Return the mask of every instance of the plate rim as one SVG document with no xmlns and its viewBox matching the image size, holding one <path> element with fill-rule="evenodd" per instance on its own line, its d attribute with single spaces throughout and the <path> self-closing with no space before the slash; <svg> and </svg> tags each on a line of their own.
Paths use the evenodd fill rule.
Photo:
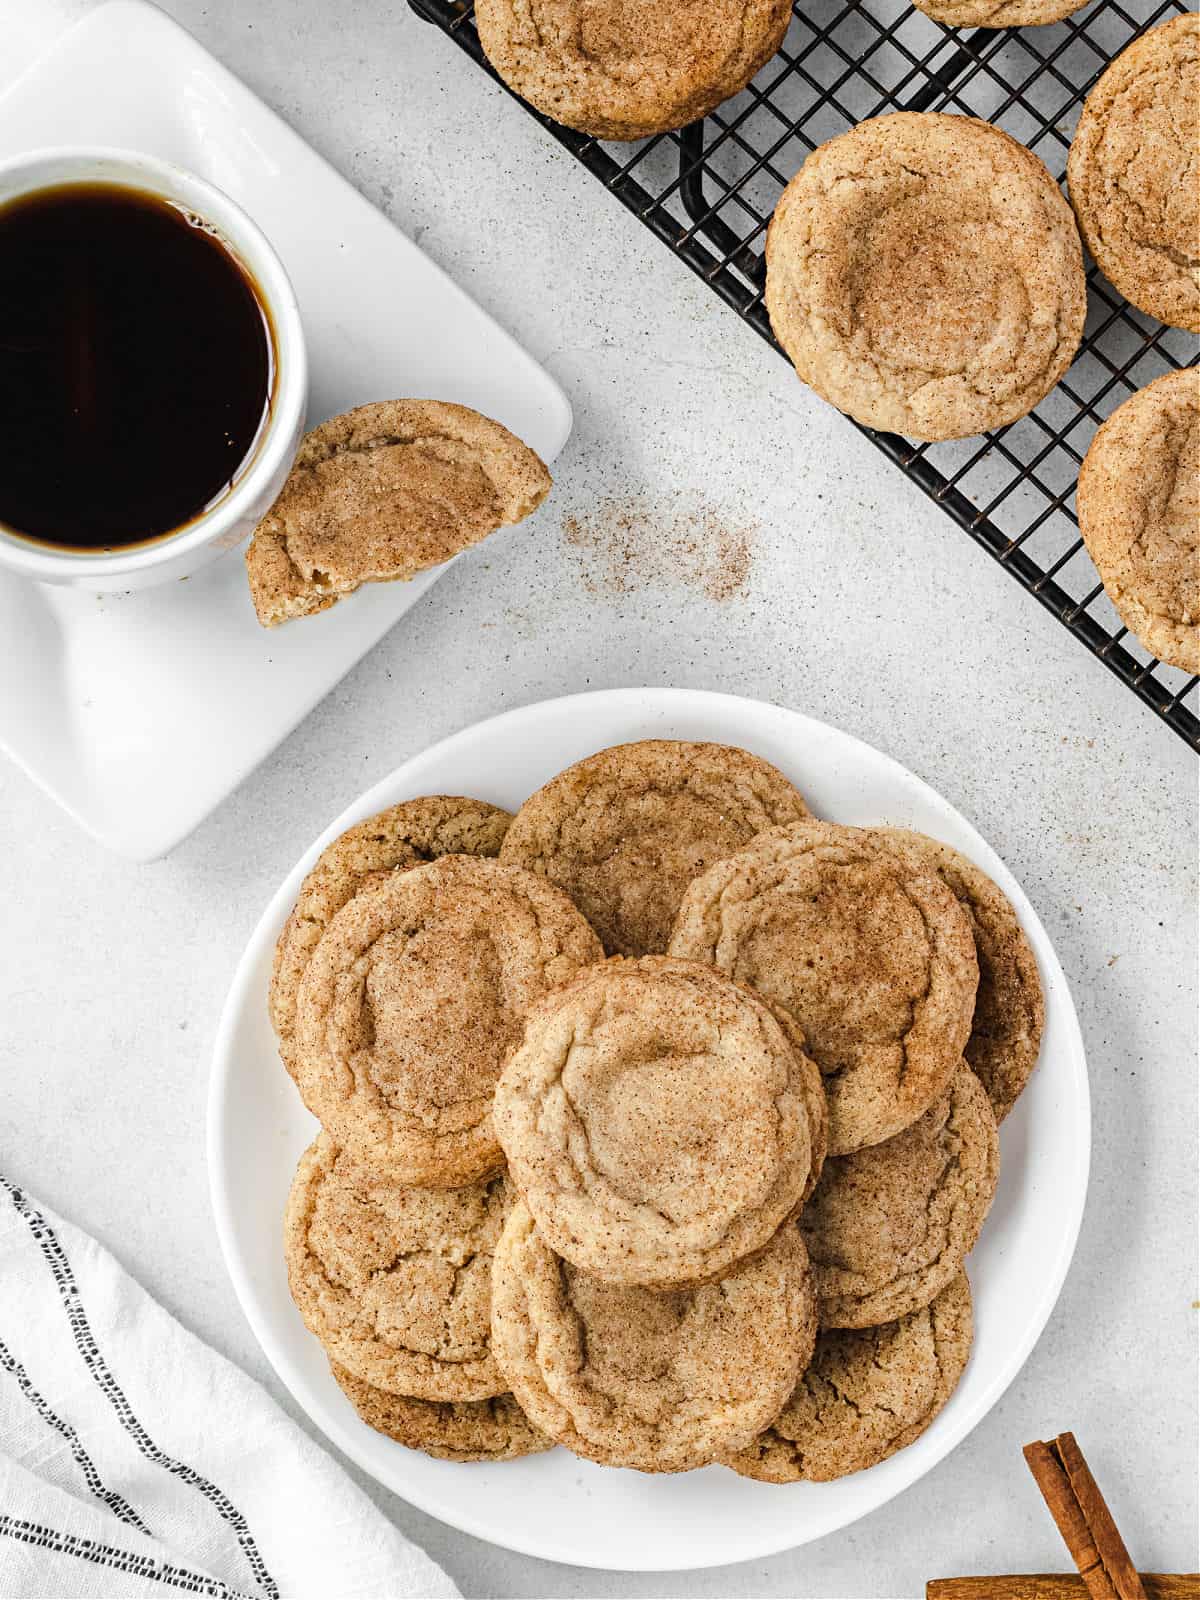
<svg viewBox="0 0 1200 1600">
<path fill-rule="evenodd" d="M 1091 1098 L 1084 1044 L 1073 997 L 1055 947 L 1039 915 L 1006 864 L 969 820 L 925 780 L 885 752 L 832 723 L 775 702 L 718 691 L 674 687 L 638 686 L 585 691 L 531 701 L 469 724 L 414 753 L 359 794 L 328 824 L 283 878 L 260 915 L 239 958 L 222 1010 L 214 1041 L 206 1107 L 206 1147 L 210 1202 L 223 1261 L 239 1304 L 266 1359 L 308 1419 L 339 1450 L 377 1484 L 447 1526 L 514 1553 L 589 1570 L 635 1572 L 703 1570 L 777 1555 L 839 1532 L 891 1502 L 947 1458 L 992 1409 L 1025 1365 L 1042 1335 L 1060 1295 L 1076 1249 L 1087 1198 L 1091 1158 Z M 451 1508 L 418 1485 L 398 1488 L 381 1476 L 357 1437 L 358 1429 L 314 1399 L 259 1311 L 249 1272 L 240 1257 L 235 1224 L 224 1178 L 226 1163 L 221 1133 L 233 1068 L 233 1039 L 253 986 L 255 969 L 272 945 L 302 879 L 324 847 L 348 827 L 392 801 L 388 795 L 411 769 L 470 742 L 481 730 L 573 706 L 599 706 L 627 711 L 631 721 L 648 709 L 701 711 L 715 702 L 726 709 L 750 706 L 829 732 L 863 749 L 897 778 L 951 813 L 987 863 L 999 863 L 998 882 L 1043 937 L 1063 999 L 1068 1049 L 1063 1051 L 1072 1081 L 1080 1125 L 1074 1146 L 1075 1166 L 1064 1186 L 1069 1199 L 1067 1226 L 1024 1331 L 967 1411 L 950 1423 L 929 1459 L 921 1455 L 882 1499 L 858 1510 L 835 1527 L 780 1541 L 772 1536 L 754 1547 L 692 1561 L 628 1560 L 615 1567 L 555 1543 L 553 1529 L 538 1543 L 515 1531 L 502 1537 L 472 1513 L 469 1495 Z"/>
</svg>

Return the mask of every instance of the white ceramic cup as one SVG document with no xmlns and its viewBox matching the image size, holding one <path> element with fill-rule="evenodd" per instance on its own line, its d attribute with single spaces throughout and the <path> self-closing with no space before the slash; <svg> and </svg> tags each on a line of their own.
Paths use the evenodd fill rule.
<svg viewBox="0 0 1200 1600">
<path fill-rule="evenodd" d="M 308 384 L 306 352 L 298 303 L 284 267 L 264 234 L 241 208 L 214 186 L 170 162 L 132 152 L 96 147 L 42 149 L 0 163 L 0 207 L 23 196 L 64 185 L 95 182 L 148 192 L 201 217 L 250 275 L 264 303 L 274 341 L 274 370 L 268 417 L 253 448 L 222 496 L 179 530 L 125 550 L 100 552 L 54 548 L 0 525 L 0 564 L 34 580 L 101 591 L 138 589 L 188 576 L 244 541 L 277 497 L 291 466 L 304 426 Z"/>
</svg>

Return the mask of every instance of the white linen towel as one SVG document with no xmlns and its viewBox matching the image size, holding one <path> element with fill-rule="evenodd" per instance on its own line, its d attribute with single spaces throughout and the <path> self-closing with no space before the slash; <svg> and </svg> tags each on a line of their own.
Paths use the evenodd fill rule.
<svg viewBox="0 0 1200 1600">
<path fill-rule="evenodd" d="M 182 1327 L 139 1286 L 93 1238 L 62 1221 L 0 1175 L 0 1595 L 7 1597 L 214 1597 L 218 1600 L 355 1600 L 368 1597 L 450 1600 L 460 1593 L 448 1577 L 382 1517 L 340 1467 L 291 1422 L 260 1386 Z"/>
</svg>

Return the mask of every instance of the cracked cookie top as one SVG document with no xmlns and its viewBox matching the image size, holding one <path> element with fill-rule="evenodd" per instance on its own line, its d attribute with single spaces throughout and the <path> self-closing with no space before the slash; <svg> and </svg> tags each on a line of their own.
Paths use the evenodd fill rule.
<svg viewBox="0 0 1200 1600">
<path fill-rule="evenodd" d="M 998 1123 L 1009 1113 L 1037 1063 L 1044 1020 L 1044 1000 L 1036 959 L 1010 902 L 993 880 L 969 859 L 946 844 L 919 833 L 900 829 L 871 830 L 887 845 L 935 868 L 954 894 L 971 925 L 979 968 L 979 981 L 970 1035 L 963 1055 L 983 1084 Z"/>
<path fill-rule="evenodd" d="M 425 1189 L 398 1184 L 377 1172 L 358 1167 L 323 1133 L 300 1159 L 285 1213 L 285 1253 L 292 1296 L 305 1322 L 332 1360 L 375 1388 L 431 1400 L 478 1400 L 499 1394 L 506 1388 L 490 1352 L 490 1291 L 492 1256 L 503 1222 L 505 1194 L 503 1177 L 457 1189 Z"/>
<path fill-rule="evenodd" d="M 268 996 L 269 1012 L 285 1065 L 294 1076 L 293 1043 L 297 994 L 307 964 L 330 920 L 359 890 L 392 874 L 448 854 L 496 857 L 510 819 L 508 813 L 485 802 L 458 796 L 429 796 L 402 802 L 355 825 L 327 846 L 303 882 L 297 901 L 277 941 Z"/>
<path fill-rule="evenodd" d="M 665 952 L 683 891 L 699 873 L 767 828 L 807 815 L 807 808 L 793 785 L 771 764 L 739 748 L 691 741 L 647 740 L 604 749 L 564 770 L 525 802 L 513 820 L 500 859 L 544 876 L 569 894 L 599 934 L 607 953 L 635 956 Z"/>
<path fill-rule="evenodd" d="M 252 599 L 260 622 L 266 627 L 323 610 L 366 582 L 410 579 L 418 572 L 443 563 L 504 525 L 516 523 L 536 509 L 552 487 L 548 471 L 537 455 L 504 426 L 466 407 L 439 401 L 398 400 L 364 405 L 319 425 L 304 437 L 281 494 L 256 529 L 245 558 Z"/>
<path fill-rule="evenodd" d="M 1136 39 L 1108 67 L 1088 96 L 1069 152 L 1068 179 L 1071 198 L 1087 247 L 1111 283 L 1140 310 L 1171 325 L 1200 333 L 1200 16 L 1190 13 L 1173 18 Z"/>
<path fill-rule="evenodd" d="M 476 0 L 475 15 L 480 41 L 495 71 L 518 95 L 559 123 L 604 139 L 631 140 L 685 126 L 740 91 L 781 46 L 791 19 L 791 0 L 657 0 Z"/>
<path fill-rule="evenodd" d="M 1156 657 L 1191 674 L 1200 673 L 1200 373 L 1193 367 L 1164 375 L 1130 397 L 1105 421 L 1092 440 L 1078 478 L 1077 507 L 1080 530 L 1108 593 L 1125 624 Z"/>
<path fill-rule="evenodd" d="M 842 1153 L 889 1138 L 919 1117 L 943 1092 L 962 1056 L 971 1028 L 979 970 L 970 925 L 953 893 L 933 868 L 905 858 L 867 831 L 809 819 L 765 832 L 745 849 L 719 862 L 687 889 L 669 948 L 674 956 L 709 962 L 790 1012 L 803 1031 L 807 1050 L 822 1072 L 828 1103 L 830 1153 Z"/>
<path fill-rule="evenodd" d="M 509 1392 L 478 1401 L 432 1401 L 387 1392 L 358 1377 L 331 1360 L 331 1373 L 363 1421 L 370 1427 L 406 1446 L 437 1458 L 457 1462 L 497 1461 L 513 1459 L 551 1449 L 553 1442 L 533 1427 Z"/>
<path fill-rule="evenodd" d="M 566 896 L 543 879 L 492 860 L 453 854 L 363 887 L 332 917 L 309 960 L 297 995 L 294 1061 L 296 1082 L 310 1111 L 355 1161 L 387 1171 L 396 1181 L 439 1187 L 469 1183 L 502 1166 L 503 1157 L 493 1129 L 492 1100 L 504 1059 L 520 1040 L 525 1012 L 542 994 L 602 957 L 598 940 Z"/>
<path fill-rule="evenodd" d="M 1084 327 L 1086 292 L 1081 247 L 1071 210 L 1042 161 L 999 129 L 971 117 L 929 112 L 902 112 L 870 119 L 814 150 L 780 198 L 768 233 L 766 301 L 774 331 L 802 378 L 824 398 L 865 425 L 928 441 L 960 437 L 999 427 L 1026 414 L 1055 386 L 1074 358 Z"/>
<path fill-rule="evenodd" d="M 586 971 L 536 1004 L 527 1017 L 523 1042 L 506 1065 L 496 1093 L 495 1124 L 513 1179 L 548 1246 L 582 1270 L 609 1283 L 669 1287 L 711 1279 L 762 1247 L 799 1206 L 823 1143 L 824 1100 L 818 1071 L 759 998 L 706 965 L 660 957 L 612 961 Z"/>
<path fill-rule="evenodd" d="M 529 1211 L 519 1201 L 511 1210 L 493 1260 L 492 1349 L 514 1395 L 535 1426 L 576 1453 L 605 1464 L 652 1472 L 687 1471 L 745 1447 L 777 1414 L 809 1358 L 815 1334 L 815 1311 L 807 1260 L 798 1229 L 782 1228 L 765 1250 L 713 1284 L 666 1292 L 610 1285 L 582 1273 L 554 1253 L 536 1231 Z"/>
<path fill-rule="evenodd" d="M 744 1450 L 724 1463 L 744 1476 L 770 1482 L 829 1481 L 871 1467 L 912 1442 L 929 1427 L 955 1389 L 968 1361 L 973 1336 L 971 1296 L 966 1274 L 960 1271 L 929 1305 L 898 1320 L 870 1329 L 821 1331 L 812 1360 L 778 1418 Z"/>
<path fill-rule="evenodd" d="M 810 1253 L 822 1327 L 868 1327 L 890 1321 L 926 1304 L 955 1276 L 974 1245 L 993 1200 L 998 1179 L 999 1151 L 995 1120 L 982 1084 L 963 1062 L 942 1099 L 909 1128 L 882 1144 L 829 1160 L 799 1223 Z"/>
</svg>

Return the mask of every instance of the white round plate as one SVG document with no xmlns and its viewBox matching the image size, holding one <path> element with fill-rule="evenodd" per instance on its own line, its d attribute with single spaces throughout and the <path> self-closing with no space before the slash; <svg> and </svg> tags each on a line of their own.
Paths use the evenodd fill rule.
<svg viewBox="0 0 1200 1600">
<path fill-rule="evenodd" d="M 223 1013 L 216 1045 L 209 1109 L 209 1160 L 217 1229 L 235 1288 L 255 1333 L 278 1374 L 317 1426 L 362 1469 L 417 1507 L 470 1534 L 527 1554 L 575 1565 L 618 1570 L 682 1570 L 756 1559 L 826 1535 L 890 1500 L 941 1460 L 993 1406 L 1025 1361 L 1052 1310 L 1072 1255 L 1083 1210 L 1089 1161 L 1090 1113 L 1083 1045 L 1066 980 L 1047 934 L 1007 868 L 967 822 L 920 779 L 848 734 L 791 711 L 730 696 L 674 688 L 598 692 L 531 705 L 469 728 L 422 753 L 370 789 L 321 835 L 275 893 L 244 953 Z M 1001 1134 L 1001 1177 L 996 1202 L 969 1265 L 977 1333 L 968 1369 L 949 1403 L 923 1437 L 884 1463 L 834 1483 L 775 1486 L 745 1480 L 720 1467 L 661 1478 L 599 1467 L 560 1450 L 504 1464 L 443 1463 L 407 1449 L 363 1425 L 332 1379 L 320 1347 L 307 1333 L 288 1295 L 280 1222 L 296 1161 L 316 1131 L 278 1059 L 265 1007 L 273 943 L 319 850 L 347 827 L 391 803 L 429 793 L 466 793 L 513 809 L 559 770 L 603 746 L 646 737 L 698 739 L 741 745 L 771 761 L 795 782 L 817 815 L 850 824 L 895 824 L 924 831 L 959 848 L 993 876 L 1013 901 L 1037 955 L 1046 995 L 1046 1025 L 1040 1064 Z"/>
</svg>

